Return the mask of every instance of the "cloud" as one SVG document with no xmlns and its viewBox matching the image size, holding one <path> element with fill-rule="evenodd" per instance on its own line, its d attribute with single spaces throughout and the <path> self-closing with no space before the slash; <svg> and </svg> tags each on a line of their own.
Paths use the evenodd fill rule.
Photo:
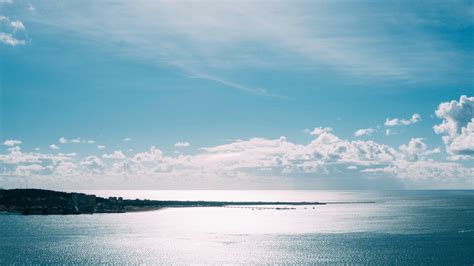
<svg viewBox="0 0 474 266">
<path fill-rule="evenodd" d="M 444 102 L 440 104 L 435 112 L 436 116 L 444 120 L 441 125 L 435 125 L 434 129 L 437 134 L 447 134 L 450 136 L 455 136 L 461 132 L 462 128 L 464 128 L 474 117 L 473 111 L 474 107 L 474 97 L 468 97 L 466 95 L 461 96 L 459 101 L 454 100 L 450 102 Z"/>
<path fill-rule="evenodd" d="M 18 146 L 14 146 L 6 149 L 8 150 L 6 151 L 12 152 L 16 151 L 20 151 L 22 149 Z"/>
<path fill-rule="evenodd" d="M 84 158 L 79 162 L 79 165 L 85 167 L 85 170 L 91 171 L 93 173 L 100 173 L 103 169 L 104 165 L 100 159 L 96 156 L 88 156 Z"/>
<path fill-rule="evenodd" d="M 228 87 L 236 89 L 250 93 L 263 96 L 266 96 L 278 98 L 287 99 L 287 97 L 285 96 L 269 93 L 267 90 L 259 88 L 252 88 L 244 85 L 229 81 L 219 77 L 208 75 L 210 74 L 194 74 L 193 77 L 209 80 L 222 84 Z"/>
<path fill-rule="evenodd" d="M 80 176 L 80 172 L 78 170 L 79 166 L 75 163 L 70 161 L 60 161 L 53 167 L 52 168 L 52 175 L 54 175 L 58 177 L 63 177 Z"/>
<path fill-rule="evenodd" d="M 31 164 L 29 165 L 18 165 L 15 170 L 15 175 L 22 176 L 29 176 L 33 174 L 36 174 L 46 169 L 46 168 L 38 164 Z"/>
<path fill-rule="evenodd" d="M 25 28 L 24 24 L 21 21 L 17 20 L 12 20 L 8 17 L 6 16 L 0 15 L 0 23 L 2 23 L 2 28 L 8 27 L 12 29 L 13 31 L 13 32 L 21 30 L 24 30 Z"/>
<path fill-rule="evenodd" d="M 354 136 L 362 136 L 366 135 L 369 136 L 374 132 L 376 131 L 372 128 L 366 128 L 364 129 L 359 129 L 354 132 Z"/>
<path fill-rule="evenodd" d="M 9 45 L 14 46 L 18 45 L 22 45 L 26 43 L 24 40 L 20 40 L 15 38 L 10 34 L 2 32 L 0 32 L 0 42 L 2 42 Z"/>
<path fill-rule="evenodd" d="M 77 143 L 88 144 L 93 144 L 96 142 L 93 140 L 83 139 L 79 137 L 74 139 L 71 139 L 69 140 L 63 137 L 62 136 L 59 140 L 60 143 L 66 143 L 71 142 L 69 143 L 74 143 L 79 144 Z M 64 142 L 61 142 L 62 141 Z"/>
<path fill-rule="evenodd" d="M 314 128 L 311 132 L 310 130 L 309 134 L 314 136 L 318 136 L 324 133 L 328 133 L 332 131 L 332 128 L 330 127 L 316 127 L 318 128 Z"/>
<path fill-rule="evenodd" d="M 5 140 L 3 144 L 7 146 L 13 146 L 22 144 L 22 141 L 18 140 L 14 140 L 10 139 L 11 140 Z"/>
<path fill-rule="evenodd" d="M 452 157 L 455 158 L 465 159 L 474 158 L 474 118 L 461 130 L 461 134 L 454 138 L 449 145 L 449 152 L 459 157 Z"/>
<path fill-rule="evenodd" d="M 413 162 L 401 161 L 396 161 L 391 165 L 386 167 L 365 169 L 360 172 L 364 173 L 375 174 L 380 173 L 394 175 L 402 179 L 413 181 L 425 180 L 429 179 L 436 180 L 442 184 L 457 180 L 463 180 L 469 184 L 474 176 L 474 168 L 463 167 L 461 164 L 444 162 L 422 161 Z"/>
<path fill-rule="evenodd" d="M 141 163 L 152 162 L 158 162 L 162 161 L 163 157 L 163 155 L 162 151 L 158 149 L 154 146 L 152 146 L 149 150 L 149 151 L 144 152 L 135 154 L 132 158 L 132 161 Z"/>
<path fill-rule="evenodd" d="M 11 26 L 14 30 L 24 30 L 25 28 L 22 22 L 17 20 L 13 21 L 12 20 L 10 24 Z"/>
<path fill-rule="evenodd" d="M 189 147 L 190 145 L 190 143 L 188 142 L 178 142 L 174 144 L 174 147 Z"/>
<path fill-rule="evenodd" d="M 131 138 L 127 137 L 123 139 L 124 142 L 128 142 L 132 140 Z"/>
<path fill-rule="evenodd" d="M 409 142 L 408 144 L 404 144 L 399 147 L 399 149 L 402 153 L 404 156 L 405 160 L 410 161 L 417 161 L 425 156 L 433 154 L 438 153 L 440 152 L 439 148 L 434 149 L 432 150 L 428 150 L 427 145 L 424 143 L 422 138 L 412 138 Z"/>
<path fill-rule="evenodd" d="M 388 127 L 399 126 L 405 126 L 417 123 L 417 122 L 421 121 L 421 116 L 418 114 L 416 113 L 412 115 L 413 116 L 409 119 L 405 119 L 393 118 L 394 119 L 387 118 L 384 124 L 384 125 Z"/>
<path fill-rule="evenodd" d="M 31 171 L 31 175 L 40 179 L 55 176 L 55 179 L 71 177 L 79 182 L 93 177 L 99 180 L 109 180 L 114 183 L 123 182 L 144 182 L 159 183 L 165 180 L 180 180 L 185 183 L 190 176 L 194 180 L 203 180 L 207 179 L 224 180 L 231 178 L 235 180 L 244 179 L 257 181 L 261 178 L 276 177 L 296 178 L 302 176 L 317 178 L 340 176 L 346 176 L 353 178 L 374 178 L 385 177 L 398 178 L 409 181 L 424 180 L 434 180 L 431 182 L 444 182 L 443 179 L 462 180 L 474 176 L 473 170 L 457 163 L 433 162 L 430 156 L 439 152 L 439 149 L 430 149 L 421 138 L 415 138 L 397 148 L 371 141 L 351 141 L 340 138 L 327 130 L 321 130 L 308 144 L 299 144 L 289 141 L 284 136 L 276 139 L 256 138 L 232 141 L 226 144 L 202 148 L 194 155 L 175 154 L 168 156 L 159 149 L 153 146 L 148 150 L 127 156 L 121 151 L 115 151 L 109 154 L 103 154 L 101 158 L 91 155 L 78 158 L 71 154 L 61 154 L 55 155 L 35 153 L 24 153 L 17 149 L 0 157 L 0 177 L 7 175 L 16 175 L 15 167 L 19 165 L 42 165 L 45 169 L 38 171 Z"/>
<path fill-rule="evenodd" d="M 56 149 L 54 150 L 60 149 L 59 146 L 56 145 L 56 144 L 51 144 L 49 147 L 52 149 Z"/>
<path fill-rule="evenodd" d="M 439 105 L 435 113 L 437 117 L 442 119 L 442 123 L 434 126 L 433 128 L 436 134 L 442 135 L 443 141 L 446 147 L 446 151 L 452 156 L 451 159 L 469 159 L 474 157 L 474 97 L 469 97 L 462 95 L 458 101 L 444 102 Z"/>
<path fill-rule="evenodd" d="M 100 149 L 104 149 L 107 147 L 104 145 L 97 145 L 97 148 Z"/>
<path fill-rule="evenodd" d="M 20 151 L 16 149 L 17 150 L 12 150 L 7 154 L 0 154 L 0 164 L 17 164 L 40 163 L 48 163 L 55 164 L 60 161 L 69 160 L 69 158 L 63 156 L 57 155 L 46 154 L 38 153 L 25 153 Z"/>
<path fill-rule="evenodd" d="M 443 185 L 454 184 L 471 187 L 474 176 L 474 169 L 466 162 L 459 162 L 436 160 L 434 155 L 440 153 L 440 148 L 428 146 L 423 138 L 412 138 L 406 143 L 396 147 L 369 140 L 346 140 L 332 133 L 332 127 L 316 127 L 311 131 L 307 130 L 313 137 L 311 141 L 303 144 L 290 141 L 284 136 L 275 139 L 261 138 L 252 138 L 245 140 L 231 140 L 225 144 L 201 148 L 191 155 L 187 155 L 183 152 L 166 155 L 159 148 L 152 146 L 146 151 L 124 154 L 121 150 L 103 154 L 100 158 L 94 155 L 78 156 L 74 153 L 64 154 L 31 153 L 23 152 L 17 145 L 22 142 L 14 140 L 7 140 L 3 143 L 10 147 L 7 154 L 0 154 L 0 178 L 28 175 L 34 176 L 38 180 L 47 180 L 51 177 L 81 181 L 94 179 L 114 182 L 144 182 L 148 184 L 158 184 L 166 180 L 186 184 L 191 181 L 206 183 L 204 180 L 227 182 L 226 180 L 250 180 L 257 183 L 263 178 L 285 178 L 296 180 L 301 177 L 323 180 L 342 177 L 356 179 L 394 179 L 407 184 L 426 182 Z M 435 132 L 443 136 L 450 160 L 472 159 L 474 123 L 472 116 L 473 97 L 462 96 L 460 100 L 440 104 L 436 112 L 442 123 L 434 127 Z M 187 142 L 179 142 L 174 146 L 185 147 L 191 145 Z M 52 143 L 51 149 L 60 148 Z M 360 130 L 367 132 L 372 128 Z M 77 138 L 78 142 L 87 141 Z M 418 119 L 412 117 L 413 122 Z"/>
<path fill-rule="evenodd" d="M 62 153 L 58 153 L 58 156 L 64 156 L 73 157 L 77 156 L 77 153 L 73 152 L 72 153 L 68 153 L 66 154 Z"/>
<path fill-rule="evenodd" d="M 331 173 L 330 169 L 345 168 L 349 165 L 356 166 L 358 165 L 364 168 L 379 165 L 390 164 L 395 161 L 399 160 L 403 160 L 403 155 L 395 149 L 388 146 L 371 141 L 349 141 L 341 139 L 331 133 L 323 132 L 307 145 L 300 145 L 289 142 L 283 137 L 275 140 L 271 140 L 256 138 L 246 141 L 234 142 L 229 144 L 203 149 L 206 153 L 198 155 L 199 160 L 210 163 L 214 168 L 227 170 L 250 169 L 263 167 L 272 169 L 278 172 L 285 173 L 318 173 L 325 176 Z"/>
<path fill-rule="evenodd" d="M 103 153 L 102 158 L 107 159 L 117 159 L 117 160 L 121 159 L 125 159 L 126 157 L 123 153 L 122 151 L 114 151 L 113 153 L 109 154 L 104 154 Z"/>
<path fill-rule="evenodd" d="M 19 30 L 24 32 L 25 28 L 24 24 L 21 21 L 17 20 L 10 20 L 10 18 L 6 16 L 0 15 L 0 42 L 4 43 L 5 44 L 13 46 L 26 44 L 26 40 L 17 39 L 19 38 L 15 35 L 18 35 Z"/>
</svg>

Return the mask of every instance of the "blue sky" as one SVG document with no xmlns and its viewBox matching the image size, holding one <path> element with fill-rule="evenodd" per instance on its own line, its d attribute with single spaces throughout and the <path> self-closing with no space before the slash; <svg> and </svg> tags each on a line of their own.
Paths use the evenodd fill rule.
<svg viewBox="0 0 474 266">
<path fill-rule="evenodd" d="M 0 2 L 1 125 L 0 139 L 13 145 L 5 145 L 0 158 L 0 186 L 17 186 L 26 182 L 41 187 L 140 188 L 364 188 L 470 188 L 474 186 L 472 134 L 473 70 L 473 35 L 474 7 L 470 1 L 373 2 L 261 1 L 162 2 L 158 1 L 4 1 Z M 386 151 L 392 159 L 377 157 Z M 331 128 L 316 134 L 314 128 Z M 412 167 L 413 176 L 402 171 Z M 419 118 L 410 120 L 415 113 Z"/>
</svg>

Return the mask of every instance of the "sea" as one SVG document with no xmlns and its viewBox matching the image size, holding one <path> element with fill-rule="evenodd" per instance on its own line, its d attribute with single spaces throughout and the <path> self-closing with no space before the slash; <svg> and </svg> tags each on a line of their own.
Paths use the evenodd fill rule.
<svg viewBox="0 0 474 266">
<path fill-rule="evenodd" d="M 209 190 L 181 191 L 96 190 L 82 192 L 106 197 L 117 196 L 133 199 L 235 201 L 316 201 L 333 203 L 352 202 L 347 204 L 332 204 L 312 206 L 291 206 L 295 209 L 215 207 L 189 208 L 169 208 L 155 211 L 115 214 L 29 216 L 0 214 L 0 264 L 150 264 L 291 264 L 406 265 L 474 265 L 474 190 L 344 191 L 286 191 L 264 190 L 238 191 Z M 375 203 L 360 203 L 369 201 Z"/>
</svg>

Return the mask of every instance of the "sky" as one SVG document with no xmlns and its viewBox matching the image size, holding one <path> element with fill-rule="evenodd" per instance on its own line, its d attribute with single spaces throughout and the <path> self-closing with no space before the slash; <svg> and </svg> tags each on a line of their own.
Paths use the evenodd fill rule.
<svg viewBox="0 0 474 266">
<path fill-rule="evenodd" d="M 38 1 L 0 0 L 0 187 L 32 187 L 62 189 L 435 189 L 474 189 L 474 44 L 473 40 L 474 6 L 471 1 L 152 1 Z"/>
</svg>

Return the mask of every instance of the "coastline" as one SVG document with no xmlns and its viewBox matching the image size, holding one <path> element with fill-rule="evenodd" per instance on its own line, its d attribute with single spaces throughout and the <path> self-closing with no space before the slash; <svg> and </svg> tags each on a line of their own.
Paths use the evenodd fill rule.
<svg viewBox="0 0 474 266">
<path fill-rule="evenodd" d="M 332 204 L 334 203 L 314 202 L 258 201 L 171 201 L 140 199 L 124 199 L 121 197 L 113 197 L 105 198 L 90 194 L 71 192 L 65 192 L 37 189 L 17 189 L 3 190 L 0 190 L 0 213 L 31 215 L 72 215 L 102 213 L 115 213 L 138 212 L 161 210 L 165 208 L 200 207 L 235 207 L 264 208 L 260 206 L 311 206 Z M 289 210 L 295 208 L 283 207 L 275 207 L 272 209 L 283 210 Z"/>
</svg>

